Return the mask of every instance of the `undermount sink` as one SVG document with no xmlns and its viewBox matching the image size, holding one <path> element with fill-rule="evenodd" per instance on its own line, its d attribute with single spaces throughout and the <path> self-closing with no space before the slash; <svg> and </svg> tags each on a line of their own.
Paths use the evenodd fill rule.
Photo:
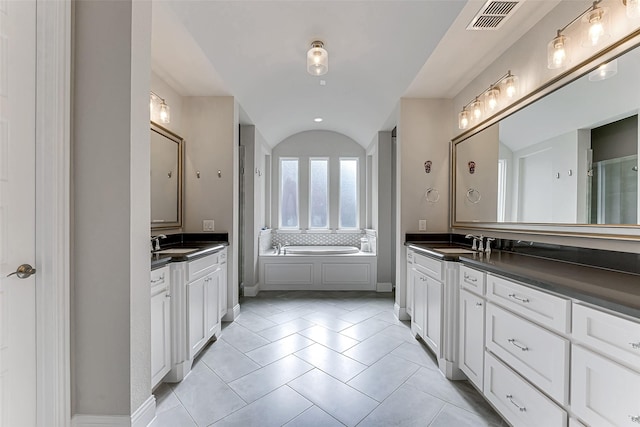
<svg viewBox="0 0 640 427">
<path fill-rule="evenodd" d="M 462 248 L 434 248 L 436 251 L 447 254 L 451 253 L 460 254 L 470 254 L 475 253 L 474 251 Z"/>
<path fill-rule="evenodd" d="M 200 248 L 168 248 L 170 249 L 166 249 L 154 252 L 154 254 L 165 254 L 169 253 L 174 254 L 182 254 L 195 251 L 199 249 Z"/>
</svg>

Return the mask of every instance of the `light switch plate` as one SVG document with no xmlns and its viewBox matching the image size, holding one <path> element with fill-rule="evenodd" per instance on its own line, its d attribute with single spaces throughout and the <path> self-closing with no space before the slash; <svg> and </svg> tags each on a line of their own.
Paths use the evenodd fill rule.
<svg viewBox="0 0 640 427">
<path fill-rule="evenodd" d="M 203 220 L 203 231 L 214 231 L 214 220 Z"/>
<path fill-rule="evenodd" d="M 418 227 L 419 231 L 426 231 L 427 227 L 427 221 L 423 219 L 418 221 L 420 222 L 419 223 Z"/>
</svg>

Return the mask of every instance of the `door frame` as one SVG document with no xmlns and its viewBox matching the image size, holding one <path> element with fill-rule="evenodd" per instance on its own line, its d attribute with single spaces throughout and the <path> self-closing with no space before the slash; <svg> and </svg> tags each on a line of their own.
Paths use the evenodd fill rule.
<svg viewBox="0 0 640 427">
<path fill-rule="evenodd" d="M 36 6 L 36 124 L 35 129 L 36 161 L 36 263 L 38 272 L 35 276 L 36 280 L 37 400 L 37 425 L 61 427 L 70 425 L 71 415 L 70 319 L 71 315 L 70 295 L 71 271 L 70 247 L 71 227 L 71 148 L 70 121 L 71 117 L 72 19 L 72 0 L 35 0 Z"/>
</svg>

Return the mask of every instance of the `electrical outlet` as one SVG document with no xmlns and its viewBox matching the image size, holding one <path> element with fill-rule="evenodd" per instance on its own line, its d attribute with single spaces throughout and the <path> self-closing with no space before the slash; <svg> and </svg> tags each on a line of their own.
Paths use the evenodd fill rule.
<svg viewBox="0 0 640 427">
<path fill-rule="evenodd" d="M 424 219 L 420 220 L 419 219 L 419 223 L 418 227 L 419 231 L 426 231 L 427 227 L 427 221 Z"/>
<path fill-rule="evenodd" d="M 214 231 L 214 220 L 203 220 L 203 231 Z"/>
</svg>

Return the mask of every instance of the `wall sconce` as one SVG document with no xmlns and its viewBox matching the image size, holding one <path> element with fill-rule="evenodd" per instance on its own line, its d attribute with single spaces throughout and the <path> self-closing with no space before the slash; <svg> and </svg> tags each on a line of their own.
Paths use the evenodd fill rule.
<svg viewBox="0 0 640 427">
<path fill-rule="evenodd" d="M 465 105 L 458 115 L 458 125 L 459 129 L 466 129 L 473 122 L 479 122 L 486 113 L 490 114 L 495 112 L 503 105 L 514 99 L 518 92 L 518 78 L 509 71 L 504 75 L 471 101 Z"/>
<path fill-rule="evenodd" d="M 170 123 L 170 109 L 165 100 L 152 91 L 150 93 L 150 114 L 152 121 L 156 116 L 160 122 L 166 124 Z"/>
<path fill-rule="evenodd" d="M 324 45 L 322 41 L 313 41 L 311 47 L 307 53 L 307 69 L 308 73 L 314 76 L 320 76 L 326 74 L 328 71 L 328 52 L 324 49 Z"/>
<path fill-rule="evenodd" d="M 591 6 L 563 27 L 557 31 L 557 35 L 548 43 L 547 50 L 547 57 L 548 61 L 547 65 L 549 69 L 557 69 L 566 66 L 570 61 L 570 56 L 567 47 L 570 39 L 564 33 L 566 29 L 579 20 L 582 22 L 582 38 L 581 45 L 587 47 L 597 47 L 605 40 L 610 37 L 609 28 L 610 14 L 607 8 L 598 6 L 602 0 L 595 0 Z M 633 1 L 637 4 L 638 0 L 626 0 L 630 2 Z M 629 10 L 626 11 L 629 15 Z"/>
</svg>

